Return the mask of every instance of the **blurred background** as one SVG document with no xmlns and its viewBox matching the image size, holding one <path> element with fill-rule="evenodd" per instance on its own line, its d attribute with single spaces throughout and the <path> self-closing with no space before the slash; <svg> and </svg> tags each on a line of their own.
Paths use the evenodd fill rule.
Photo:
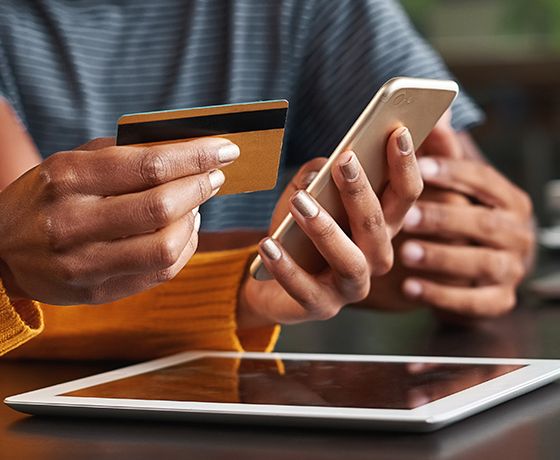
<svg viewBox="0 0 560 460">
<path fill-rule="evenodd" d="M 560 178 L 560 0 L 402 0 L 416 27 L 441 54 L 457 78 L 487 114 L 487 121 L 472 132 L 490 162 L 532 195 L 539 226 L 546 227 L 560 223 L 560 182 L 551 182 Z M 434 321 L 429 312 L 420 311 L 404 314 L 359 311 L 347 308 L 336 318 L 327 322 L 285 327 L 278 348 L 287 351 L 320 351 L 362 353 L 411 353 L 432 348 L 421 337 L 433 336 Z M 482 356 L 500 350 L 493 335 L 483 333 L 480 343 L 488 345 L 488 352 L 477 350 L 475 354 Z M 557 335 L 557 324 L 554 320 L 549 326 L 545 323 L 540 330 L 529 333 L 544 339 Z"/>
<path fill-rule="evenodd" d="M 542 225 L 549 225 L 556 214 L 547 208 L 549 201 L 545 195 L 545 183 L 560 177 L 560 105 L 560 0 L 403 0 L 403 4 L 408 11 L 418 29 L 441 54 L 459 80 L 486 112 L 488 118 L 486 123 L 472 132 L 490 160 L 501 170 L 530 193 L 533 198 L 538 218 Z"/>
</svg>

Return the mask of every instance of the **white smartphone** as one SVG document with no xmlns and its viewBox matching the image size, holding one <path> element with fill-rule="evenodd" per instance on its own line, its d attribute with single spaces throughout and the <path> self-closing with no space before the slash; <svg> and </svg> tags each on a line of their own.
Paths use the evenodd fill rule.
<svg viewBox="0 0 560 460">
<path fill-rule="evenodd" d="M 331 155 L 328 161 L 306 189 L 339 224 L 348 233 L 347 218 L 339 196 L 338 190 L 331 176 L 330 168 L 339 155 L 348 150 L 353 150 L 362 165 L 375 192 L 380 195 L 386 185 L 387 177 L 386 145 L 389 135 L 400 127 L 406 126 L 410 131 L 415 148 L 419 147 L 441 117 L 448 110 L 458 93 L 458 85 L 452 81 L 398 77 L 390 80 L 382 86 L 366 107 Z M 323 269 L 326 263 L 311 241 L 299 227 L 291 214 L 288 214 L 271 237 L 280 242 L 296 263 L 310 273 L 316 273 Z M 272 278 L 258 254 L 250 266 L 250 272 L 257 280 L 267 280 Z"/>
</svg>

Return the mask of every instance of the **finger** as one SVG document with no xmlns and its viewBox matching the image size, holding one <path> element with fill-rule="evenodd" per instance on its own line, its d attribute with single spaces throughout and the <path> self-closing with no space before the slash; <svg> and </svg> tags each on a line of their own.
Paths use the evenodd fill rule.
<svg viewBox="0 0 560 460">
<path fill-rule="evenodd" d="M 422 235 L 427 235 L 451 239 L 467 239 L 499 249 L 514 249 L 521 252 L 532 245 L 532 233 L 526 224 L 520 223 L 517 217 L 510 212 L 497 209 L 489 209 L 483 206 L 468 205 L 470 206 L 418 201 L 407 214 L 404 224 L 404 228 L 407 232 Z"/>
<path fill-rule="evenodd" d="M 460 193 L 430 186 L 426 184 L 419 200 L 426 201 L 459 205 L 470 205 L 471 201 L 464 195 Z"/>
<path fill-rule="evenodd" d="M 70 270 L 71 276 L 64 280 L 71 285 L 90 285 L 94 283 L 103 283 L 109 279 L 126 275 L 160 276 L 162 282 L 168 272 L 174 273 L 177 266 L 185 257 L 194 253 L 196 246 L 198 229 L 200 224 L 200 215 L 195 216 L 191 213 L 178 221 L 156 232 L 146 234 L 103 243 L 95 243 L 88 246 L 86 250 L 80 252 L 79 260 L 74 256 L 68 256 L 72 265 Z"/>
<path fill-rule="evenodd" d="M 332 307 L 333 303 L 330 298 L 331 288 L 323 285 L 314 277 L 298 266 L 280 244 L 271 238 L 266 238 L 259 243 L 258 251 L 266 268 L 291 298 L 295 300 L 300 307 L 293 311 L 288 305 L 286 311 L 279 312 L 279 321 L 292 323 L 312 319 L 329 319 L 338 313 L 341 304 L 336 308 Z"/>
<path fill-rule="evenodd" d="M 224 181 L 223 173 L 218 169 L 208 174 L 201 174 L 178 179 L 143 192 L 112 197 L 100 201 L 95 209 L 96 223 L 88 223 L 83 230 L 89 230 L 91 238 L 95 238 L 99 241 L 111 240 L 125 236 L 152 231 L 167 226 L 190 213 L 216 193 L 220 186 Z M 111 225 L 102 224 L 111 221 Z"/>
<path fill-rule="evenodd" d="M 300 190 L 292 197 L 290 210 L 299 226 L 310 239 L 321 254 L 333 272 L 335 285 L 343 297 L 349 302 L 361 300 L 369 293 L 370 273 L 366 258 L 363 253 L 345 233 L 329 214 L 305 191 Z"/>
<path fill-rule="evenodd" d="M 318 174 L 321 169 L 328 160 L 323 157 L 317 157 L 305 163 L 292 178 L 285 190 L 284 193 L 290 196 L 297 191 L 308 187 Z"/>
<path fill-rule="evenodd" d="M 491 166 L 478 161 L 426 157 L 419 160 L 420 170 L 425 181 L 432 185 L 460 192 L 469 196 L 488 206 L 499 207 L 518 212 L 527 217 L 532 216 L 532 205 L 529 196 Z"/>
<path fill-rule="evenodd" d="M 277 202 L 277 205 L 274 211 L 270 227 L 270 232 L 272 233 L 287 215 L 289 211 L 289 198 L 297 191 L 301 189 L 306 189 L 315 178 L 320 170 L 327 161 L 327 158 L 321 157 L 317 157 L 305 163 L 298 171 L 290 181 Z"/>
<path fill-rule="evenodd" d="M 427 272 L 448 275 L 452 277 L 481 281 L 491 284 L 506 283 L 517 284 L 523 277 L 525 270 L 523 264 L 518 255 L 508 251 L 492 249 L 481 247 L 447 245 L 443 244 L 417 240 L 409 240 L 402 245 L 400 251 L 400 258 L 405 266 Z"/>
<path fill-rule="evenodd" d="M 81 303 L 94 304 L 99 304 L 111 302 L 152 288 L 164 282 L 170 281 L 180 272 L 192 257 L 196 249 L 198 242 L 198 234 L 195 232 L 188 244 L 174 265 L 165 269 L 148 274 L 119 276 L 109 279 L 102 283 L 89 293 L 89 297 Z"/>
<path fill-rule="evenodd" d="M 476 287 L 467 287 L 447 286 L 424 279 L 418 278 L 407 278 L 403 284 L 403 292 L 408 298 L 424 302 L 442 310 L 457 313 L 465 316 L 479 318 L 500 316 L 511 310 L 516 302 L 515 288 L 510 285 L 499 285 Z"/>
<path fill-rule="evenodd" d="M 306 189 L 317 176 L 322 167 L 327 163 L 328 159 L 324 157 L 317 157 L 307 162 L 300 168 L 298 172 L 294 177 L 291 182 L 294 188 L 294 192 L 301 189 Z"/>
<path fill-rule="evenodd" d="M 414 148 L 412 138 L 407 127 L 395 131 L 388 140 L 387 150 L 389 182 L 381 198 L 381 202 L 386 221 L 389 227 L 391 238 L 401 229 L 404 217 L 412 205 L 419 197 L 423 189 L 423 182 L 414 152 Z"/>
<path fill-rule="evenodd" d="M 451 124 L 451 110 L 447 110 L 427 137 L 419 149 L 417 154 L 418 158 L 425 156 L 433 156 L 445 158 L 463 158 L 464 154 L 464 149 L 456 133 Z"/>
<path fill-rule="evenodd" d="M 208 172 L 231 163 L 239 154 L 239 147 L 224 138 L 204 138 L 190 141 L 146 146 L 125 146 L 109 147 L 94 151 L 94 155 L 87 151 L 76 151 L 60 153 L 50 157 L 42 165 L 41 176 L 51 189 L 88 195 L 106 196 L 137 192 L 151 188 L 179 178 Z"/>
<path fill-rule="evenodd" d="M 63 250 L 81 243 L 91 241 L 109 241 L 124 237 L 141 234 L 163 228 L 187 215 L 213 195 L 224 181 L 223 173 L 218 169 L 208 174 L 201 174 L 178 179 L 146 191 L 100 199 L 91 197 L 86 198 L 79 203 L 71 202 L 59 209 L 60 217 L 52 219 L 50 245 L 59 250 Z"/>
<path fill-rule="evenodd" d="M 368 262 L 370 273 L 377 276 L 387 273 L 393 265 L 393 251 L 390 234 L 386 224 L 381 204 L 373 190 L 369 181 L 354 152 L 344 152 L 333 165 L 331 171 L 334 181 L 340 193 L 341 199 L 347 215 L 353 240 L 365 256 Z"/>
</svg>

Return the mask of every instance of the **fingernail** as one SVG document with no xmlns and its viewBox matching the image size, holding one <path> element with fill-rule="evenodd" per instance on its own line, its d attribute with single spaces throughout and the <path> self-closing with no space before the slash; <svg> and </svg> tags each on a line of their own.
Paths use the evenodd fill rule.
<svg viewBox="0 0 560 460">
<path fill-rule="evenodd" d="M 403 245 L 401 252 L 404 261 L 411 263 L 416 263 L 420 261 L 424 258 L 425 252 L 424 248 L 420 244 L 413 242 L 408 242 Z"/>
<path fill-rule="evenodd" d="M 359 174 L 359 165 L 355 154 L 350 153 L 350 157 L 348 161 L 340 165 L 341 170 L 344 177 L 347 181 L 352 182 L 358 178 Z"/>
<path fill-rule="evenodd" d="M 307 173 L 303 178 L 301 182 L 301 187 L 303 188 L 307 188 L 315 178 L 318 174 L 318 171 L 314 171 Z"/>
<path fill-rule="evenodd" d="M 193 209 L 191 210 L 193 211 L 191 211 L 194 216 L 196 216 L 196 215 L 199 211 L 199 206 L 197 206 Z"/>
<path fill-rule="evenodd" d="M 294 195 L 291 200 L 293 204 L 297 210 L 303 217 L 308 218 L 312 218 L 316 217 L 319 213 L 319 208 L 317 205 L 307 192 L 301 190 Z"/>
<path fill-rule="evenodd" d="M 209 173 L 209 179 L 212 189 L 215 190 L 219 188 L 223 184 L 225 180 L 225 176 L 221 170 L 214 170 Z"/>
<path fill-rule="evenodd" d="M 418 163 L 419 167 L 422 177 L 426 178 L 430 178 L 439 175 L 440 167 L 438 162 L 432 158 L 426 157 L 422 158 L 418 159 Z"/>
<path fill-rule="evenodd" d="M 267 257 L 272 260 L 278 260 L 282 257 L 282 252 L 274 240 L 270 238 L 266 238 L 260 245 L 261 248 Z"/>
<path fill-rule="evenodd" d="M 404 282 L 403 287 L 403 289 L 406 295 L 413 298 L 419 297 L 422 293 L 423 292 L 423 288 L 421 283 L 413 279 L 408 279 Z"/>
<path fill-rule="evenodd" d="M 195 217 L 194 224 L 194 231 L 197 232 L 199 231 L 201 224 L 201 216 L 198 212 Z"/>
<path fill-rule="evenodd" d="M 404 227 L 407 228 L 411 228 L 415 227 L 421 222 L 422 218 L 422 213 L 420 209 L 416 206 L 411 207 L 405 216 L 404 221 Z"/>
<path fill-rule="evenodd" d="M 221 163 L 228 163 L 237 159 L 240 155 L 240 151 L 239 147 L 235 144 L 227 142 L 228 143 L 220 147 L 218 151 L 218 158 Z"/>
<path fill-rule="evenodd" d="M 413 150 L 413 143 L 412 138 L 408 129 L 409 128 L 402 128 L 397 138 L 397 144 L 401 154 L 404 155 L 409 155 Z"/>
</svg>

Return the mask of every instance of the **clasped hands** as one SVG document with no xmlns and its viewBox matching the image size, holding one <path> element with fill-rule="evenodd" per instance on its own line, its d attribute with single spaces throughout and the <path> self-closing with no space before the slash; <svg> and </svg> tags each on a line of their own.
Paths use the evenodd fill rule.
<svg viewBox="0 0 560 460">
<path fill-rule="evenodd" d="M 464 141 L 450 126 L 449 119 L 445 117 L 431 133 L 418 153 L 418 162 L 412 149 L 400 148 L 411 140 L 398 142 L 398 131 L 388 141 L 389 184 L 378 199 L 369 186 L 355 156 L 349 151 L 333 167 L 332 172 L 351 224 L 351 236 L 347 236 L 303 189 L 326 160 L 318 158 L 304 165 L 294 178 L 277 206 L 271 228 L 275 227 L 287 211 L 291 212 L 329 264 L 320 275 L 309 275 L 296 265 L 278 243 L 267 238 L 260 243 L 259 252 L 267 268 L 275 277 L 274 281 L 258 282 L 248 279 L 241 289 L 239 318 L 241 326 L 251 327 L 270 322 L 293 323 L 311 319 L 331 318 L 346 304 L 395 311 L 427 306 L 450 320 L 495 317 L 512 309 L 516 302 L 516 288 L 531 267 L 535 239 L 531 201 L 528 195 L 470 150 L 474 145 Z M 422 178 L 426 187 L 421 196 Z M 345 176 L 345 168 L 353 173 Z"/>
</svg>

